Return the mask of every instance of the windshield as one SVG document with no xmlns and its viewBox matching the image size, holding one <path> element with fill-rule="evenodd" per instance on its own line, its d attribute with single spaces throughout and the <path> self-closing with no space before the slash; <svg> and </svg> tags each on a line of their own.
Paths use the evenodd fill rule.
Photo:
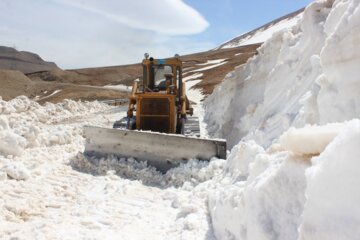
<svg viewBox="0 0 360 240">
<path fill-rule="evenodd" d="M 161 65 L 159 66 L 154 66 L 154 75 L 155 85 L 159 85 L 161 83 L 159 82 L 165 81 L 165 77 L 164 74 L 167 74 L 172 73 L 172 68 L 169 66 L 165 66 Z"/>
</svg>

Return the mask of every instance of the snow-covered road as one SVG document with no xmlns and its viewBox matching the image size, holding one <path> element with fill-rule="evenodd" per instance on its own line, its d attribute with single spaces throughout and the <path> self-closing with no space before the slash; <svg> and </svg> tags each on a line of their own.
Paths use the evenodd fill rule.
<svg viewBox="0 0 360 240">
<path fill-rule="evenodd" d="M 111 127 L 113 121 L 123 116 L 126 108 L 114 108 L 98 103 L 84 103 L 69 101 L 41 106 L 23 96 L 7 102 L 1 101 L 1 128 L 0 183 L 0 235 L 2 239 L 16 238 L 21 239 L 144 239 L 156 237 L 156 239 L 213 239 L 207 204 L 208 187 L 202 183 L 221 172 L 224 164 L 224 160 L 215 160 L 210 164 L 193 160 L 188 164 L 172 170 L 163 175 L 142 163 L 138 163 L 131 159 L 100 159 L 97 166 L 88 162 L 82 154 L 84 147 L 84 139 L 82 135 L 82 126 L 86 124 Z"/>
</svg>

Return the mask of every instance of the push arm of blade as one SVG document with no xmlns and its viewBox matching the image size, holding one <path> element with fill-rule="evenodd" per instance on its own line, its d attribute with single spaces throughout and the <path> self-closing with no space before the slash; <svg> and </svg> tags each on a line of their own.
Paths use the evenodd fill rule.
<svg viewBox="0 0 360 240">
<path fill-rule="evenodd" d="M 181 114 L 182 118 L 185 118 L 186 116 L 186 92 L 185 83 L 182 83 L 182 88 L 181 103 Z"/>
<path fill-rule="evenodd" d="M 133 110 L 136 103 L 136 94 L 138 87 L 138 82 L 136 81 L 134 81 L 130 97 L 129 98 L 129 105 L 127 113 L 128 118 L 132 118 L 133 116 Z"/>
</svg>

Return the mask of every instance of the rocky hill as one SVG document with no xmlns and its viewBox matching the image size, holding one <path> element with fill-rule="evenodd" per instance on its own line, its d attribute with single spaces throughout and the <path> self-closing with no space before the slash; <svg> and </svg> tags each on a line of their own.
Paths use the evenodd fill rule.
<svg viewBox="0 0 360 240">
<path fill-rule="evenodd" d="M 0 69 L 12 70 L 16 70 L 25 73 L 25 74 L 30 73 L 42 71 L 49 71 L 59 69 L 55 63 L 51 62 L 47 62 L 42 59 L 39 55 L 29 52 L 23 51 L 18 51 L 15 49 L 10 47 L 0 46 Z"/>
</svg>

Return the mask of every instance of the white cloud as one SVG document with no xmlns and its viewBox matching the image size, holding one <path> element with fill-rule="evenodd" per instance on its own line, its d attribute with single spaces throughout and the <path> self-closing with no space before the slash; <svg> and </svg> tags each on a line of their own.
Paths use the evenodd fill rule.
<svg viewBox="0 0 360 240">
<path fill-rule="evenodd" d="M 73 68 L 117 65 L 140 62 L 145 51 L 156 57 L 167 57 L 177 53 L 182 54 L 211 49 L 215 46 L 209 42 L 197 42 L 190 36 L 179 36 L 174 34 L 188 34 L 201 30 L 201 24 L 191 29 L 188 21 L 199 16 L 198 20 L 203 18 L 196 11 L 187 6 L 181 0 L 156 0 L 146 1 L 132 0 L 123 5 L 119 4 L 125 1 L 102 1 L 88 0 L 82 2 L 90 4 L 86 6 L 97 10 L 84 9 L 84 7 L 74 6 L 67 1 L 61 0 L 46 1 L 40 0 L 0 0 L 0 9 L 4 10 L 0 16 L 0 45 L 11 46 L 16 46 L 18 50 L 23 50 L 35 52 L 48 61 L 53 61 L 63 68 Z M 125 16 L 127 20 L 113 19 L 115 12 Z M 75 0 L 78 5 L 82 4 L 80 0 Z M 101 3 L 107 7 L 97 7 Z M 164 16 L 172 14 L 173 18 Z M 181 13 L 175 13 L 176 8 Z M 139 10 L 139 5 L 143 6 Z M 142 16 L 138 19 L 134 18 Z"/>
<path fill-rule="evenodd" d="M 70 6 L 95 13 L 112 20 L 130 27 L 147 30 L 155 31 L 159 33 L 173 35 L 182 35 L 199 33 L 205 30 L 209 24 L 198 12 L 180 0 L 130 0 L 110 0 L 106 1 L 92 0 L 82 1 L 84 0 L 53 0 L 53 1 Z"/>
</svg>

